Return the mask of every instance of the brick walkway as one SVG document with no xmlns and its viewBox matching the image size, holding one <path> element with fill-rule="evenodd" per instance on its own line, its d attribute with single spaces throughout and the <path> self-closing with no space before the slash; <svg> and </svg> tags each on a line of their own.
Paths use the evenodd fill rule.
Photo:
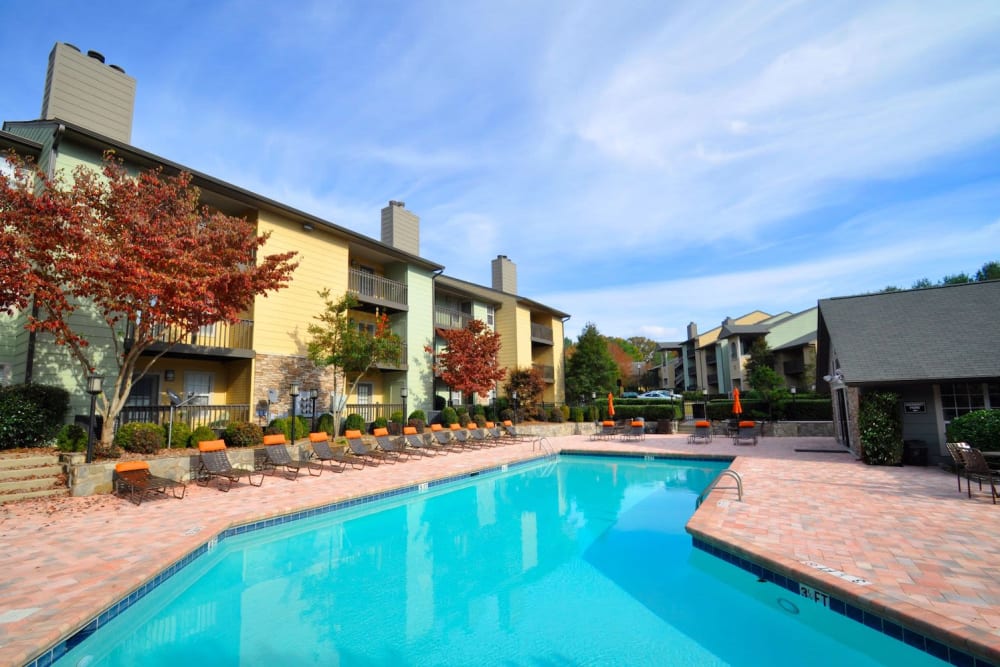
<svg viewBox="0 0 1000 667">
<path fill-rule="evenodd" d="M 954 475 L 932 468 L 887 468 L 863 466 L 849 454 L 799 452 L 795 449 L 841 449 L 829 438 L 764 438 L 757 447 L 736 447 L 722 437 L 707 445 L 689 445 L 684 436 L 655 435 L 638 442 L 594 442 L 581 435 L 548 439 L 554 449 L 740 455 L 732 467 L 744 476 L 744 503 L 735 502 L 735 491 L 716 489 L 688 525 L 691 533 L 889 618 L 899 619 L 919 631 L 1000 664 L 1000 505 L 993 506 L 987 493 L 958 494 Z M 166 567 L 229 526 L 539 455 L 528 444 L 521 444 L 420 459 L 310 478 L 303 475 L 296 481 L 268 477 L 261 488 L 237 487 L 228 494 L 190 484 L 185 500 L 153 499 L 137 507 L 124 500 L 107 496 L 24 502 L 0 506 L 0 600 L 0 664 L 21 664 L 32 659 Z M 802 564 L 806 560 L 872 582 L 861 587 Z"/>
</svg>

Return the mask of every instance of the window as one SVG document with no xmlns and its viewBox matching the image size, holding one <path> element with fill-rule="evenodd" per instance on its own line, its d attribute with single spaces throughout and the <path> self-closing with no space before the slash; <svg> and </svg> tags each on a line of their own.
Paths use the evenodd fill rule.
<svg viewBox="0 0 1000 667">
<path fill-rule="evenodd" d="M 186 396 L 202 394 L 206 396 L 199 396 L 190 401 L 190 405 L 208 405 L 213 388 L 213 384 L 214 374 L 209 372 L 193 371 L 185 371 L 184 376 L 184 391 Z"/>
<path fill-rule="evenodd" d="M 986 385 L 976 382 L 970 383 L 949 383 L 940 385 L 942 407 L 945 421 L 949 422 L 957 417 L 972 411 L 986 408 L 986 393 L 984 389 Z M 995 389 L 997 385 L 989 385 Z M 1000 403 L 994 406 L 1000 408 Z"/>
<path fill-rule="evenodd" d="M 363 405 L 368 405 L 372 404 L 374 392 L 373 385 L 372 383 L 359 383 L 357 386 L 357 390 L 358 404 Z"/>
<path fill-rule="evenodd" d="M 486 306 L 486 323 L 489 327 L 491 329 L 495 330 L 495 311 L 493 306 Z"/>
</svg>

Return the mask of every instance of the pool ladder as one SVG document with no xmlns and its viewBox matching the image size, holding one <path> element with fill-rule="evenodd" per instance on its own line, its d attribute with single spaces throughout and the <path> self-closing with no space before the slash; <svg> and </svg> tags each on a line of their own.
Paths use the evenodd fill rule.
<svg viewBox="0 0 1000 667">
<path fill-rule="evenodd" d="M 727 469 L 720 472 L 706 488 L 700 494 L 696 502 L 696 509 L 700 506 L 709 493 L 715 488 L 728 489 L 736 489 L 738 493 L 738 500 L 742 502 L 743 490 L 742 476 L 737 472 L 729 469 Z M 719 487 L 718 484 L 725 476 L 735 480 L 737 486 L 723 487 Z"/>
</svg>

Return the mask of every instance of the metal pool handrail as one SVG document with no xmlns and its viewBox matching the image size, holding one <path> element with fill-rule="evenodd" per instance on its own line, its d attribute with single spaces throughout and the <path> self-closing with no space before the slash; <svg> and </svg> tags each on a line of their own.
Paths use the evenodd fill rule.
<svg viewBox="0 0 1000 667">
<path fill-rule="evenodd" d="M 709 493 L 715 488 L 730 489 L 736 489 L 738 493 L 738 500 L 742 502 L 743 490 L 743 485 L 741 476 L 738 472 L 728 469 L 720 472 L 707 486 L 700 494 L 696 502 L 696 509 L 700 506 Z M 723 477 L 730 477 L 736 481 L 736 487 L 719 487 L 717 486 Z"/>
</svg>

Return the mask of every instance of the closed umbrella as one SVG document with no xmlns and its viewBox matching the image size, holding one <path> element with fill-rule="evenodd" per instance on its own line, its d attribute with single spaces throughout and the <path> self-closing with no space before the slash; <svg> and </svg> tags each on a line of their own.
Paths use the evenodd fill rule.
<svg viewBox="0 0 1000 667">
<path fill-rule="evenodd" d="M 613 417 L 615 413 L 614 406 L 613 397 L 613 393 L 609 392 L 608 395 L 608 411 L 609 417 Z"/>
<path fill-rule="evenodd" d="M 740 392 L 738 388 L 734 388 L 733 393 L 734 400 L 732 408 L 732 411 L 737 417 L 738 420 L 743 412 L 740 399 Z"/>
</svg>

